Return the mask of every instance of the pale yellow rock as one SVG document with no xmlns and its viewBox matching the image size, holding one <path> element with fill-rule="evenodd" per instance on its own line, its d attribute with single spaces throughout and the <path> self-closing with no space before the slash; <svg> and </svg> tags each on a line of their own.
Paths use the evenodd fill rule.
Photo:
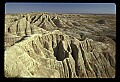
<svg viewBox="0 0 120 82">
<path fill-rule="evenodd" d="M 82 77 L 84 78 L 89 77 L 106 77 L 101 75 L 103 73 L 107 75 L 105 76 L 112 77 L 112 75 L 108 75 L 104 72 L 101 73 L 100 71 L 102 68 L 101 69 L 102 64 L 104 67 L 105 65 L 110 66 L 110 65 L 106 60 L 104 61 L 102 61 L 98 56 L 97 58 L 97 54 L 102 52 L 101 49 L 99 52 L 97 49 L 99 48 L 94 48 L 98 51 L 93 51 L 94 54 L 96 54 L 96 56 L 90 54 L 89 53 L 87 49 L 84 48 L 90 48 L 86 46 L 82 46 L 87 44 L 84 42 L 88 41 L 89 44 L 89 39 L 87 39 L 81 42 L 78 40 L 74 38 L 71 41 L 70 37 L 69 39 L 65 39 L 68 37 L 57 30 L 56 31 L 43 35 L 36 34 L 31 36 L 31 37 L 17 44 L 5 51 L 5 76 L 8 77 L 34 77 L 49 78 L 53 78 L 57 77 L 57 78 L 61 77 L 68 78 Z M 52 46 L 53 45 L 51 41 L 55 41 L 58 42 L 54 48 L 56 48 L 56 54 Z M 98 72 L 97 76 L 96 75 L 96 68 L 93 67 L 91 63 L 95 63 L 97 67 Z M 24 69 L 22 68 L 17 69 L 17 67 L 20 65 L 20 66 L 25 68 Z M 52 35 L 56 35 L 58 36 L 54 37 L 56 39 L 53 39 Z M 51 63 L 49 62 L 54 60 L 56 62 L 49 64 Z M 114 70 L 113 68 L 109 67 L 110 70 Z M 93 59 L 94 59 L 97 61 L 92 62 Z M 11 66 L 10 65 L 9 67 L 10 63 L 14 63 Z M 106 61 L 108 63 L 104 64 L 104 62 Z M 55 67 L 50 67 L 53 65 L 55 65 Z M 45 43 L 43 43 L 47 41 L 49 42 Z M 24 73 L 23 71 L 26 71 L 24 75 Z M 90 74 L 89 72 L 91 71 L 92 73 Z M 43 44 L 47 44 L 48 45 L 43 45 Z M 105 59 L 102 55 L 102 53 L 101 56 Z M 59 37 L 62 36 L 63 38 Z M 14 58 L 14 61 L 10 61 L 13 60 Z M 72 43 L 69 42 L 72 41 Z M 94 43 L 97 44 L 99 43 Z M 69 47 L 70 49 L 67 48 Z M 91 57 L 93 56 L 93 58 Z M 40 39 L 41 38 L 43 39 Z M 47 47 L 48 46 L 50 47 Z M 98 55 L 99 56 L 100 54 Z M 74 68 L 75 67 L 77 68 Z"/>
</svg>

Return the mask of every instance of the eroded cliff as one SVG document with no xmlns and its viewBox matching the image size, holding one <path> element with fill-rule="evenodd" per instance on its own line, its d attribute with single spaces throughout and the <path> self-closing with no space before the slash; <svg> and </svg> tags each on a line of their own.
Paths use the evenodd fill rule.
<svg viewBox="0 0 120 82">
<path fill-rule="evenodd" d="M 82 26 L 84 26 L 82 22 L 77 22 L 70 19 L 62 18 L 62 15 L 54 15 L 41 13 L 41 14 L 36 13 L 38 14 L 30 13 L 32 14 L 26 14 L 14 16 L 6 16 L 5 31 L 5 44 L 4 65 L 4 69 L 5 77 L 26 77 L 31 78 L 35 77 L 40 78 L 111 78 L 115 77 L 115 68 L 116 62 L 115 58 L 116 54 L 115 50 L 115 34 L 114 36 L 115 31 L 112 30 L 113 34 L 113 35 L 106 33 L 110 36 L 109 37 L 105 35 L 97 35 L 105 28 L 109 26 L 104 26 L 100 28 L 98 28 L 87 26 L 87 22 L 85 27 Z M 96 32 L 98 32 L 99 33 L 93 36 L 92 35 Z M 104 20 L 101 24 L 106 23 Z"/>
</svg>

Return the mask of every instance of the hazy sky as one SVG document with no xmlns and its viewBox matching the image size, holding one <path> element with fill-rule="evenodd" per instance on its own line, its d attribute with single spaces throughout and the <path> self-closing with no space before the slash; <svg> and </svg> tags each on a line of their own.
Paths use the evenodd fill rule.
<svg viewBox="0 0 120 82">
<path fill-rule="evenodd" d="M 63 13 L 91 13 L 106 14 L 115 14 L 116 12 L 116 5 L 113 3 L 6 3 L 5 6 L 5 13 L 16 13 L 31 12 L 48 12 Z"/>
</svg>

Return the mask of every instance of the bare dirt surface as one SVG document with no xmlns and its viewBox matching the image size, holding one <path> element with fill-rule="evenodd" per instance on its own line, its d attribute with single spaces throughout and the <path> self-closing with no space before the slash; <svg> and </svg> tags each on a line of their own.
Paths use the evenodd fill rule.
<svg viewBox="0 0 120 82">
<path fill-rule="evenodd" d="M 116 15 L 112 14 L 73 14 L 67 13 L 69 14 L 46 13 L 42 12 L 38 13 L 35 13 L 31 12 L 33 13 L 11 14 L 6 14 L 5 17 L 5 25 L 4 46 L 5 50 L 4 59 L 4 69 L 5 77 L 9 77 L 36 78 L 113 78 L 115 77 L 116 59 L 115 61 L 116 53 Z"/>
</svg>

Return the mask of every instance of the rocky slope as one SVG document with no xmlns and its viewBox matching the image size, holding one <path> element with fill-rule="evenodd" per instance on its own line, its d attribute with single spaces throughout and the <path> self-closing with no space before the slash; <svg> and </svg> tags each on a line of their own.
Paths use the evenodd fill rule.
<svg viewBox="0 0 120 82">
<path fill-rule="evenodd" d="M 10 14 L 5 16 L 5 44 L 4 65 L 4 69 L 5 77 L 23 77 L 52 78 L 111 78 L 115 77 L 115 67 L 116 62 L 115 58 L 116 52 L 115 44 L 116 36 L 115 25 L 115 18 L 114 16 L 106 15 L 100 15 L 94 16 L 96 15 L 70 14 L 62 14 L 40 13 L 26 13 L 24 14 Z M 111 20 L 110 17 L 114 19 L 114 20 Z M 104 17 L 104 21 L 102 17 Z"/>
</svg>

